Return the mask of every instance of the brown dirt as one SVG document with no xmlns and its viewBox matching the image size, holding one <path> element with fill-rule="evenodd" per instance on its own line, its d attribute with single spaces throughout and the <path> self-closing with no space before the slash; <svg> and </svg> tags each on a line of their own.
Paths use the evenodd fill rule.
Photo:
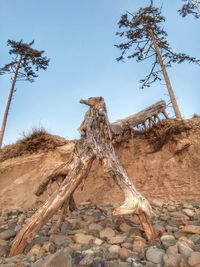
<svg viewBox="0 0 200 267">
<path fill-rule="evenodd" d="M 116 145 L 116 151 L 129 176 L 133 181 L 138 190 L 142 192 L 148 199 L 160 199 L 165 201 L 172 200 L 177 200 L 200 199 L 200 157 L 199 153 L 200 149 L 200 118 L 194 118 L 184 122 L 190 129 L 171 136 L 158 152 L 152 153 L 153 147 L 150 141 L 152 139 L 150 134 L 150 140 L 143 135 L 137 135 L 128 142 Z M 46 199 L 46 194 L 41 198 L 37 198 L 33 193 L 37 184 L 42 178 L 42 173 L 51 169 L 68 159 L 74 147 L 74 142 L 68 142 L 65 146 L 56 147 L 54 151 L 42 152 L 32 155 L 26 155 L 5 161 L 0 164 L 0 209 L 23 207 L 21 208 L 28 208 L 38 204 Z M 85 183 L 83 192 L 79 186 L 75 193 L 75 199 L 77 202 L 90 200 L 97 203 L 102 202 L 106 203 L 111 202 L 121 202 L 124 197 L 111 178 L 102 173 L 102 167 L 96 162 L 95 162 Z M 169 128 L 169 123 L 161 127 Z M 178 123 L 172 121 L 173 126 Z"/>
</svg>

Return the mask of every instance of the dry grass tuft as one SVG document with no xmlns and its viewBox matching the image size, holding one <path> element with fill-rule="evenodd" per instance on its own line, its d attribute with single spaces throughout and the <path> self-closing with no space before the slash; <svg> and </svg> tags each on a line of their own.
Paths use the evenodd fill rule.
<svg viewBox="0 0 200 267">
<path fill-rule="evenodd" d="M 68 143 L 68 141 L 61 137 L 54 135 L 48 133 L 45 129 L 41 128 L 37 129 L 38 128 L 33 128 L 31 132 L 27 134 L 23 134 L 23 138 L 19 140 L 14 144 L 8 145 L 0 149 L 0 162 L 13 158 L 28 154 L 31 154 L 39 152 L 53 150 L 57 147 L 64 145 Z"/>
</svg>

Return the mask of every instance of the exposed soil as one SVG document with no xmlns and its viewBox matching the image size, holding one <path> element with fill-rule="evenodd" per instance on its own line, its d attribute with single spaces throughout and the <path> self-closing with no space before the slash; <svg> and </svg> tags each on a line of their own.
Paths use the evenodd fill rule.
<svg viewBox="0 0 200 267">
<path fill-rule="evenodd" d="M 200 157 L 199 153 L 200 149 L 200 118 L 193 118 L 193 119 L 185 121 L 185 125 L 187 125 L 188 129 L 171 135 L 158 151 L 152 154 L 154 148 L 152 144 L 152 133 L 147 136 L 143 135 L 135 135 L 129 142 L 125 142 L 116 145 L 116 151 L 129 176 L 133 181 L 138 190 L 142 192 L 148 199 L 177 200 L 200 199 Z M 51 170 L 60 163 L 64 162 L 69 158 L 74 146 L 74 142 L 68 142 L 67 144 L 57 147 L 52 151 L 40 151 L 32 155 L 28 154 L 11 159 L 6 160 L 0 163 L 0 209 L 13 208 L 28 208 L 39 204 L 46 199 L 46 195 L 41 198 L 37 198 L 33 193 L 38 183 L 42 178 L 42 173 Z M 121 202 L 123 199 L 123 195 L 112 179 L 103 173 L 102 168 L 97 162 L 95 162 L 85 183 L 83 192 L 79 186 L 75 193 L 75 201 L 80 202 L 90 200 L 97 203 L 106 203 Z M 169 128 L 169 122 L 164 126 L 159 126 Z M 170 122 L 175 125 L 175 121 Z"/>
</svg>

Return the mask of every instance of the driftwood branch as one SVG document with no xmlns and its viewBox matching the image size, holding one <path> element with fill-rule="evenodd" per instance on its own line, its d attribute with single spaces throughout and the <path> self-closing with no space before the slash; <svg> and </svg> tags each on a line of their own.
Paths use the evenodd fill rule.
<svg viewBox="0 0 200 267">
<path fill-rule="evenodd" d="M 81 138 L 76 144 L 74 150 L 70 163 L 67 168 L 65 164 L 53 172 L 52 175 L 60 173 L 60 171 L 67 174 L 58 190 L 54 192 L 41 208 L 40 207 L 30 220 L 20 231 L 14 239 L 10 252 L 10 256 L 13 256 L 23 252 L 27 244 L 38 232 L 49 219 L 61 208 L 61 220 L 66 207 L 65 204 L 69 204 L 73 194 L 79 184 L 87 177 L 95 158 L 101 162 L 105 172 L 109 173 L 114 179 L 123 192 L 125 200 L 123 204 L 113 212 L 114 215 L 119 216 L 136 213 L 138 215 L 145 232 L 149 240 L 154 238 L 154 232 L 147 218 L 153 213 L 151 207 L 148 201 L 138 192 L 129 178 L 125 169 L 124 169 L 116 155 L 112 142 L 112 131 L 107 117 L 107 113 L 103 97 L 97 97 L 95 98 L 90 98 L 87 100 L 81 100 L 80 102 L 89 106 L 89 109 L 80 128 Z"/>
<path fill-rule="evenodd" d="M 42 195 L 45 190 L 46 190 L 49 183 L 54 181 L 61 176 L 61 177 L 65 178 L 68 172 L 69 168 L 70 161 L 65 163 L 59 164 L 55 169 L 48 172 L 44 174 L 42 178 L 42 182 L 38 185 L 36 190 L 35 191 L 36 196 L 38 196 Z"/>
</svg>

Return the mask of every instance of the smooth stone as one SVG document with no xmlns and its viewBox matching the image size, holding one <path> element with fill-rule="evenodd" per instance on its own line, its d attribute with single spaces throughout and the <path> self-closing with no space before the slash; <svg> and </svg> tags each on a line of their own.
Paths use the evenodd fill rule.
<svg viewBox="0 0 200 267">
<path fill-rule="evenodd" d="M 119 249 L 119 257 L 123 260 L 125 260 L 131 256 L 131 254 L 127 248 L 123 247 Z"/>
<path fill-rule="evenodd" d="M 93 223 L 88 226 L 89 231 L 96 231 L 100 232 L 103 228 L 100 224 Z"/>
<path fill-rule="evenodd" d="M 51 235 L 50 240 L 49 238 L 50 242 L 52 242 L 56 244 L 54 245 L 60 246 L 64 246 L 68 245 L 71 241 L 71 240 L 68 236 L 62 235 Z"/>
<path fill-rule="evenodd" d="M 111 228 L 108 227 L 104 229 L 100 232 L 100 238 L 103 239 L 109 239 L 115 236 L 115 231 Z"/>
<path fill-rule="evenodd" d="M 188 216 L 184 214 L 180 211 L 174 211 L 176 212 L 172 212 L 171 211 L 170 216 L 177 218 L 186 219 L 187 220 L 190 218 Z"/>
<path fill-rule="evenodd" d="M 182 231 L 188 233 L 196 234 L 200 234 L 200 226 L 190 225 L 185 225 L 187 226 L 183 227 Z"/>
<path fill-rule="evenodd" d="M 102 245 L 102 244 L 104 241 L 98 238 L 97 237 L 94 241 L 94 244 L 99 246 Z"/>
<path fill-rule="evenodd" d="M 185 257 L 189 257 L 193 251 L 186 242 L 182 242 L 181 241 L 177 242 L 178 248 L 179 253 L 185 256 Z"/>
<path fill-rule="evenodd" d="M 146 246 L 146 242 L 143 238 L 139 238 L 135 240 L 134 239 L 132 250 L 133 248 L 133 251 L 140 253 L 144 251 L 144 249 Z"/>
<path fill-rule="evenodd" d="M 119 235 L 117 236 L 111 237 L 108 242 L 111 244 L 119 244 L 123 243 L 126 239 L 127 237 L 124 235 Z"/>
<path fill-rule="evenodd" d="M 176 206 L 170 205 L 168 207 L 167 205 L 167 209 L 169 212 L 173 212 L 177 210 Z"/>
<path fill-rule="evenodd" d="M 193 209 L 193 205 L 188 203 L 183 203 L 183 208 L 186 209 Z"/>
<path fill-rule="evenodd" d="M 72 267 L 72 259 L 70 255 L 69 254 L 66 249 L 62 249 L 53 254 L 49 255 L 39 262 L 39 266 L 37 263 L 37 262 L 32 265 L 34 267 Z"/>
<path fill-rule="evenodd" d="M 188 259 L 188 263 L 192 266 L 196 266 L 194 265 L 200 264 L 200 252 L 192 252 L 189 258 Z"/>
<path fill-rule="evenodd" d="M 174 233 L 178 231 L 179 229 L 179 228 L 174 226 L 166 225 L 166 227 L 165 227 L 167 231 L 167 232 L 171 232 Z"/>
<path fill-rule="evenodd" d="M 172 246 L 168 247 L 166 253 L 169 254 L 178 254 L 178 247 L 176 243 L 174 246 Z"/>
<path fill-rule="evenodd" d="M 113 245 L 111 246 L 110 246 L 108 250 L 109 250 L 110 253 L 117 253 L 118 255 L 120 247 L 119 245 Z"/>
<path fill-rule="evenodd" d="M 193 217 L 195 213 L 194 212 L 193 210 L 189 209 L 183 209 L 183 213 L 188 216 L 191 217 Z"/>
<path fill-rule="evenodd" d="M 0 239 L 7 240 L 13 237 L 15 237 L 16 233 L 16 231 L 12 230 L 6 230 L 0 233 Z"/>
<path fill-rule="evenodd" d="M 165 234 L 166 235 L 161 236 L 161 239 L 160 237 L 162 244 L 163 244 L 165 248 L 169 248 L 167 247 L 174 245 L 176 243 L 175 238 L 174 236 Z"/>
<path fill-rule="evenodd" d="M 165 227 L 163 225 L 159 224 L 154 224 L 153 227 L 154 231 L 156 236 L 161 236 L 165 231 Z"/>
<path fill-rule="evenodd" d="M 74 239 L 76 243 L 83 244 L 88 244 L 94 240 L 95 239 L 94 236 L 88 235 L 81 233 L 77 233 L 74 235 Z"/>
<path fill-rule="evenodd" d="M 122 223 L 119 227 L 120 230 L 125 233 L 129 233 L 132 228 L 131 226 L 126 223 Z"/>
<path fill-rule="evenodd" d="M 180 265 L 179 266 L 180 262 L 180 258 L 179 256 L 181 255 L 175 254 L 166 254 L 163 256 L 164 266 L 165 267 L 179 267 Z"/>
<path fill-rule="evenodd" d="M 160 249 L 154 246 L 153 246 L 149 248 L 148 248 L 146 252 L 146 256 L 147 260 L 153 263 L 159 264 L 163 263 L 163 257 L 165 253 L 163 249 Z"/>
<path fill-rule="evenodd" d="M 35 244 L 28 253 L 28 255 L 38 255 L 42 252 L 42 248 L 39 244 Z"/>
</svg>

